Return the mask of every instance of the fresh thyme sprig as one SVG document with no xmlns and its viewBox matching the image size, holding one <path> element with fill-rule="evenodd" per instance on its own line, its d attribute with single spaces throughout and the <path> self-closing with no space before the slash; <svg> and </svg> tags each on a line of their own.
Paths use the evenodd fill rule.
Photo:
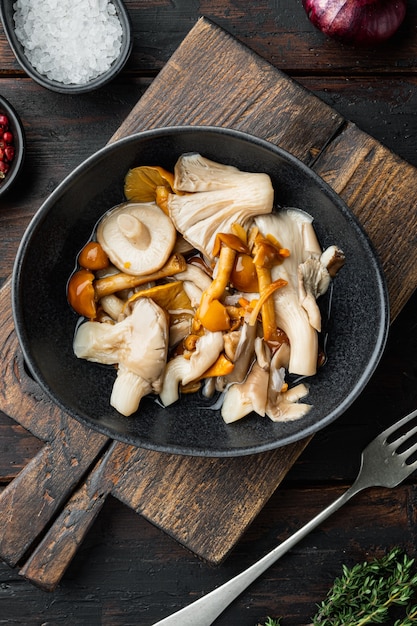
<svg viewBox="0 0 417 626">
<path fill-rule="evenodd" d="M 411 600 L 417 589 L 417 575 L 413 570 L 414 560 L 403 554 L 400 548 L 394 548 L 384 556 L 369 562 L 358 563 L 351 568 L 343 566 L 341 577 L 336 579 L 326 598 L 318 607 L 318 611 L 313 620 L 313 626 L 364 626 L 368 624 L 385 624 L 390 618 L 390 608 L 394 606 L 407 606 L 406 617 L 396 621 L 394 626 L 408 626 L 412 624 L 417 624 L 417 614 L 414 607 L 408 607 Z"/>
<path fill-rule="evenodd" d="M 266 622 L 265 622 L 264 626 L 280 626 L 280 620 L 273 619 L 269 617 L 268 617 Z M 257 626 L 261 626 L 260 624 Z"/>
<path fill-rule="evenodd" d="M 389 624 L 393 626 L 417 626 L 417 605 L 412 604 L 412 598 L 417 596 L 417 573 L 414 564 L 414 559 L 408 557 L 400 548 L 396 547 L 380 558 L 357 564 L 350 568 L 344 565 L 342 569 L 342 576 L 335 580 L 327 595 L 326 599 L 317 606 L 318 610 L 310 626 L 364 626 L 370 624 Z M 281 621 L 269 618 L 264 626 L 279 626 Z M 402 610 L 403 616 L 394 620 L 393 612 L 396 606 L 396 611 Z"/>
</svg>

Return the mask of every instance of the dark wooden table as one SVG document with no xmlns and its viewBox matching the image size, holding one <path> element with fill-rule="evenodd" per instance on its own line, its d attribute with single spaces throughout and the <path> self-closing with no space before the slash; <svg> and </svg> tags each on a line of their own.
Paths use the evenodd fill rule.
<svg viewBox="0 0 417 626">
<path fill-rule="evenodd" d="M 27 158 L 20 185 L 0 201 L 0 287 L 10 275 L 19 241 L 33 213 L 58 183 L 79 163 L 109 140 L 201 15 L 206 16 L 274 65 L 302 84 L 355 124 L 413 165 L 417 167 L 417 0 L 409 0 L 406 20 L 398 34 L 384 47 L 360 50 L 328 40 L 309 23 L 300 2 L 267 0 L 251 5 L 246 0 L 179 2 L 126 0 L 135 35 L 133 53 L 122 75 L 102 90 L 83 96 L 64 96 L 41 89 L 19 69 L 0 26 L 0 91 L 19 111 L 27 133 Z M 0 623 L 33 625 L 48 624 L 149 625 L 214 588 L 243 569 L 308 520 L 344 490 L 356 476 L 361 448 L 385 426 L 417 406 L 417 296 L 412 296 L 392 326 L 386 352 L 368 387 L 339 421 L 317 434 L 229 557 L 219 566 L 208 565 L 115 499 L 109 498 L 55 592 L 45 593 L 23 579 L 14 568 L 0 562 Z M 283 617 L 283 626 L 307 624 L 344 562 L 349 565 L 381 554 L 394 545 L 402 546 L 410 556 L 417 556 L 416 529 L 417 481 L 412 479 L 394 491 L 375 489 L 360 495 L 308 537 L 257 581 L 218 619 L 218 624 L 255 625 L 268 617 Z M 6 487 L 43 445 L 0 411 L 0 490 Z"/>
</svg>

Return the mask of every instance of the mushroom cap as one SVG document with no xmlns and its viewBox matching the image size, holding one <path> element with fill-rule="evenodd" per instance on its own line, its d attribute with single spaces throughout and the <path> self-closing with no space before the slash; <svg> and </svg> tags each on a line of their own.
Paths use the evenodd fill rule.
<svg viewBox="0 0 417 626">
<path fill-rule="evenodd" d="M 176 230 L 170 218 L 154 203 L 131 203 L 127 202 L 116 206 L 108 211 L 99 222 L 96 235 L 97 239 L 113 264 L 122 272 L 133 275 L 142 275 L 159 270 L 166 262 L 173 249 L 176 239 Z"/>
<path fill-rule="evenodd" d="M 175 176 L 174 187 L 176 191 L 187 192 L 182 195 L 175 193 L 169 195 L 167 205 L 169 214 L 177 229 L 187 241 L 207 258 L 213 261 L 213 250 L 217 233 L 230 233 L 233 224 L 239 224 L 246 227 L 255 215 L 271 213 L 274 199 L 274 190 L 269 175 L 262 173 L 241 171 L 233 166 L 224 165 L 209 160 L 197 153 L 188 153 L 179 157 L 175 167 Z"/>
</svg>

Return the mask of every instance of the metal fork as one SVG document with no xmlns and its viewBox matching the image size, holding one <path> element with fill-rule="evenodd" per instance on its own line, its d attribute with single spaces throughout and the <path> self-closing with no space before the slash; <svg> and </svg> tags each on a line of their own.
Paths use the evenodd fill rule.
<svg viewBox="0 0 417 626">
<path fill-rule="evenodd" d="M 361 466 L 357 477 L 353 485 L 331 504 L 291 536 L 251 566 L 227 582 L 191 604 L 156 623 L 154 626 L 210 626 L 221 613 L 254 581 L 284 554 L 357 493 L 367 488 L 380 486 L 390 488 L 397 486 L 409 476 L 417 467 L 417 458 L 413 461 L 412 456 L 417 453 L 417 442 L 412 439 L 417 433 L 417 424 L 406 429 L 417 415 L 417 409 L 382 432 L 363 451 L 361 457 Z"/>
</svg>

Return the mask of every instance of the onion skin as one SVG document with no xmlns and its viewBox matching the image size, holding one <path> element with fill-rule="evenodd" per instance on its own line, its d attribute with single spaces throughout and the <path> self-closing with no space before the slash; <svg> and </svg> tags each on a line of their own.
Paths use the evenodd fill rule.
<svg viewBox="0 0 417 626">
<path fill-rule="evenodd" d="M 385 41 L 396 32 L 404 19 L 406 12 L 406 0 L 302 0 L 303 6 L 311 22 L 320 30 L 328 36 L 350 44 L 370 45 Z"/>
</svg>

